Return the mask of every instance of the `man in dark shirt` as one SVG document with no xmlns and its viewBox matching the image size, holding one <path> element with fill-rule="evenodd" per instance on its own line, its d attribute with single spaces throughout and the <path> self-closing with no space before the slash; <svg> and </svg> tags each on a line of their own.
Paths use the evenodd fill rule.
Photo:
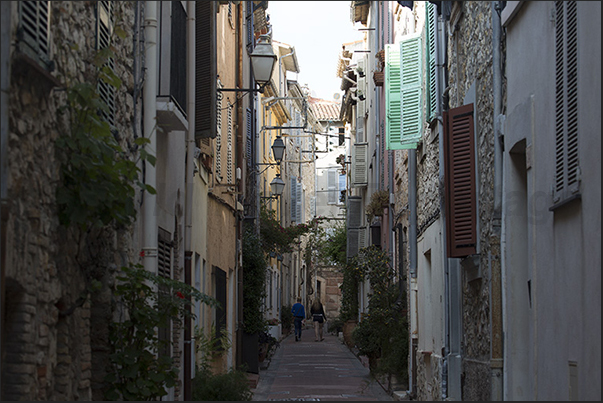
<svg viewBox="0 0 603 403">
<path fill-rule="evenodd" d="M 292 307 L 291 311 L 294 318 L 294 326 L 295 340 L 297 341 L 301 340 L 302 327 L 302 323 L 305 318 L 305 311 L 304 307 L 301 303 L 301 299 L 299 296 L 296 303 Z"/>
</svg>

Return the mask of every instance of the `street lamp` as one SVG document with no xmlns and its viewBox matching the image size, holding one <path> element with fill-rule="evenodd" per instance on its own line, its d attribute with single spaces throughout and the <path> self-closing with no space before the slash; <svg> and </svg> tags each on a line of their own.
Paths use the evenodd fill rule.
<svg viewBox="0 0 603 403">
<path fill-rule="evenodd" d="M 270 185 L 271 189 L 271 193 L 277 197 L 281 195 L 282 195 L 285 186 L 285 182 L 280 178 L 280 174 L 276 174 L 275 178 L 271 181 Z"/>
<path fill-rule="evenodd" d="M 272 146 L 273 155 L 276 162 L 279 163 L 282 161 L 285 149 L 285 144 L 281 137 L 277 136 Z"/>
<path fill-rule="evenodd" d="M 277 58 L 273 51 L 270 38 L 268 35 L 261 35 L 258 42 L 250 56 L 251 60 L 251 66 L 255 81 L 260 85 L 260 92 L 263 92 L 263 88 L 270 82 Z"/>
<path fill-rule="evenodd" d="M 259 89 L 240 89 L 236 88 L 234 89 L 218 88 L 218 91 L 241 92 L 258 92 L 263 93 L 266 85 L 270 82 L 277 58 L 273 51 L 270 36 L 266 34 L 265 35 L 261 35 L 253 51 L 249 56 L 251 60 L 251 67 L 255 82 L 259 85 Z"/>
</svg>

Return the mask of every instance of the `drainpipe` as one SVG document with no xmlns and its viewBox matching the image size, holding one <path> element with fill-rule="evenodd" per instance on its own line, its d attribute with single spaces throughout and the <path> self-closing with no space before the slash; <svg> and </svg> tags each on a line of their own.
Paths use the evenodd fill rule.
<svg viewBox="0 0 603 403">
<path fill-rule="evenodd" d="M 499 241 L 497 246 L 496 241 L 492 243 L 495 249 L 498 245 L 498 251 L 494 250 L 491 258 L 491 288 L 490 292 L 491 304 L 491 324 L 492 328 L 491 347 L 491 400 L 503 400 L 503 371 L 504 367 L 503 350 L 502 305 L 501 252 L 500 248 L 501 240 L 502 194 L 502 149 L 499 135 L 501 118 L 502 102 L 501 39 L 501 24 L 499 12 L 501 11 L 498 1 L 493 1 L 491 10 L 493 31 L 492 47 L 493 57 L 493 72 L 494 154 L 494 200 L 493 223 L 493 237 Z"/>
<path fill-rule="evenodd" d="M 444 148 L 443 103 L 443 90 L 446 86 L 445 69 L 444 65 L 445 61 L 445 23 L 442 17 L 438 16 L 436 12 L 436 66 L 437 70 L 436 79 L 436 111 L 438 130 L 439 173 L 439 184 L 442 189 L 445 181 L 444 152 Z M 442 400 L 446 400 L 449 395 L 449 357 L 451 349 L 450 346 L 450 324 L 451 318 L 450 311 L 451 307 L 450 300 L 450 269 L 446 251 L 446 213 L 445 196 L 442 194 L 440 198 L 440 204 L 439 204 L 442 227 L 441 234 L 441 244 L 443 248 L 442 262 L 445 275 L 444 288 L 445 295 L 444 302 L 444 316 L 445 332 L 443 357 L 442 380 Z"/>
<path fill-rule="evenodd" d="M 6 228 L 8 217 L 8 208 L 9 208 L 7 195 L 8 163 L 7 159 L 8 155 L 8 132 L 9 128 L 8 121 L 8 107 L 10 83 L 10 36 L 11 8 L 14 2 L 2 2 L 0 6 L 1 30 L 0 35 L 1 47 L 1 66 L 0 70 L 1 82 L 1 89 L 0 112 L 1 152 L 0 156 L 1 174 L 0 182 L 1 192 L 1 223 L 0 246 L 0 307 L 1 323 L 4 323 L 5 272 L 6 240 Z M 0 350 L 3 358 L 4 356 L 4 341 L 1 335 L 3 330 L 0 327 Z"/>
<path fill-rule="evenodd" d="M 156 155 L 156 118 L 157 110 L 156 106 L 157 84 L 157 7 L 157 1 L 145 1 L 145 9 L 144 30 L 146 50 L 145 64 L 146 68 L 146 76 L 143 91 L 143 130 L 144 137 L 151 141 L 145 146 L 150 154 Z M 143 248 L 144 256 L 143 260 L 144 268 L 151 273 L 157 274 L 157 250 L 158 234 L 156 218 L 156 196 L 149 192 L 145 192 L 143 206 Z M 156 189 L 156 170 L 154 166 L 145 160 L 145 183 Z"/>
<path fill-rule="evenodd" d="M 241 175 L 245 164 L 243 152 L 237 152 L 237 168 L 234 172 L 241 172 L 240 180 L 235 174 L 235 181 L 237 184 L 237 190 L 241 196 L 236 196 L 237 224 L 237 245 L 235 253 L 235 260 L 236 264 L 235 275 L 235 305 L 236 309 L 235 316 L 235 322 L 236 342 L 234 346 L 236 350 L 235 363 L 237 369 L 243 362 L 242 349 L 243 337 L 242 339 L 243 297 L 242 247 L 243 235 L 243 212 L 239 212 L 239 202 L 243 203 L 243 196 L 245 193 L 245 175 Z M 243 20 L 243 4 L 239 2 L 237 10 L 238 14 L 237 21 L 237 27 L 239 27 L 237 38 L 238 42 L 238 53 L 239 67 L 237 73 L 237 85 L 244 88 L 243 68 L 244 52 L 245 46 L 243 38 L 244 27 Z M 237 105 L 238 110 L 237 115 L 238 124 L 237 133 L 238 150 L 245 150 L 244 128 L 246 128 L 243 112 L 243 105 Z"/>
<path fill-rule="evenodd" d="M 192 286 L 192 210 L 194 186 L 193 182 L 195 142 L 195 92 L 195 52 L 195 1 L 187 1 L 187 71 L 186 75 L 187 87 L 187 105 L 188 127 L 186 142 L 186 156 L 185 189 L 186 200 L 185 205 L 185 259 L 184 276 L 185 282 L 188 286 Z M 192 346 L 192 323 L 190 318 L 186 318 L 184 325 L 184 366 L 183 377 L 184 401 L 192 401 L 192 384 L 194 357 Z M 191 296 L 187 297 L 190 310 L 193 306 Z"/>
</svg>

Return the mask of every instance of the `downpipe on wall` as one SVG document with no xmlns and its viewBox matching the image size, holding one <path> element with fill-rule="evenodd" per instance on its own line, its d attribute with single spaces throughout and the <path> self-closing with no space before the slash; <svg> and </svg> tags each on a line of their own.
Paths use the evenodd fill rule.
<svg viewBox="0 0 603 403">
<path fill-rule="evenodd" d="M 502 148 L 499 135 L 502 105 L 502 78 L 501 55 L 501 26 L 500 13 L 501 9 L 499 1 L 493 1 L 491 5 L 492 25 L 493 36 L 492 41 L 493 65 L 493 115 L 494 155 L 494 189 L 493 236 L 498 239 L 498 253 L 490 256 L 490 264 L 491 286 L 490 292 L 491 304 L 491 325 L 492 329 L 491 342 L 491 400 L 496 401 L 503 400 L 503 377 L 504 369 L 503 346 L 502 309 L 502 290 L 501 261 L 502 251 L 500 247 L 502 243 L 501 234 L 502 200 Z"/>
<path fill-rule="evenodd" d="M 185 233 L 184 237 L 185 249 L 185 266 L 184 270 L 185 284 L 192 285 L 192 216 L 194 163 L 195 141 L 195 120 L 193 111 L 195 111 L 195 91 L 189 90 L 187 94 L 188 128 L 186 135 L 186 160 L 185 183 Z M 190 318 L 186 318 L 184 325 L 184 347 L 183 351 L 184 357 L 183 383 L 184 401 L 192 401 L 192 379 L 194 372 L 194 350 L 192 346 L 192 323 Z M 187 1 L 187 8 L 187 66 L 186 76 L 187 88 L 195 89 L 195 22 L 195 1 Z M 192 299 L 188 295 L 189 310 L 193 308 Z"/>
<path fill-rule="evenodd" d="M 150 154 L 156 155 L 156 120 L 157 110 L 156 106 L 157 86 L 157 27 L 158 23 L 157 16 L 158 5 L 156 1 L 145 1 L 144 21 L 146 77 L 144 81 L 143 96 L 143 109 L 144 113 L 143 124 L 143 135 L 150 141 L 145 147 Z M 157 254 L 158 232 L 156 218 L 156 196 L 149 192 L 145 192 L 143 206 L 143 250 L 144 254 L 143 261 L 144 268 L 151 273 L 157 274 Z M 156 167 L 145 160 L 145 184 L 151 186 L 156 189 Z"/>
</svg>

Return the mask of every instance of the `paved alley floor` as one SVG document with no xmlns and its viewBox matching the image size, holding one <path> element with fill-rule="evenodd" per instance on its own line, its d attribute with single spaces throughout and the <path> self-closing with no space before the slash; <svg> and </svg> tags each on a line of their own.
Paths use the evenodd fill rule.
<svg viewBox="0 0 603 403">
<path fill-rule="evenodd" d="M 253 401 L 394 401 L 375 380 L 371 379 L 368 368 L 364 367 L 359 360 L 335 335 L 325 334 L 323 342 L 314 342 L 314 329 L 304 329 L 301 341 L 296 342 L 293 333 L 281 341 L 267 369 L 261 370 L 258 385 L 254 390 Z"/>
</svg>

